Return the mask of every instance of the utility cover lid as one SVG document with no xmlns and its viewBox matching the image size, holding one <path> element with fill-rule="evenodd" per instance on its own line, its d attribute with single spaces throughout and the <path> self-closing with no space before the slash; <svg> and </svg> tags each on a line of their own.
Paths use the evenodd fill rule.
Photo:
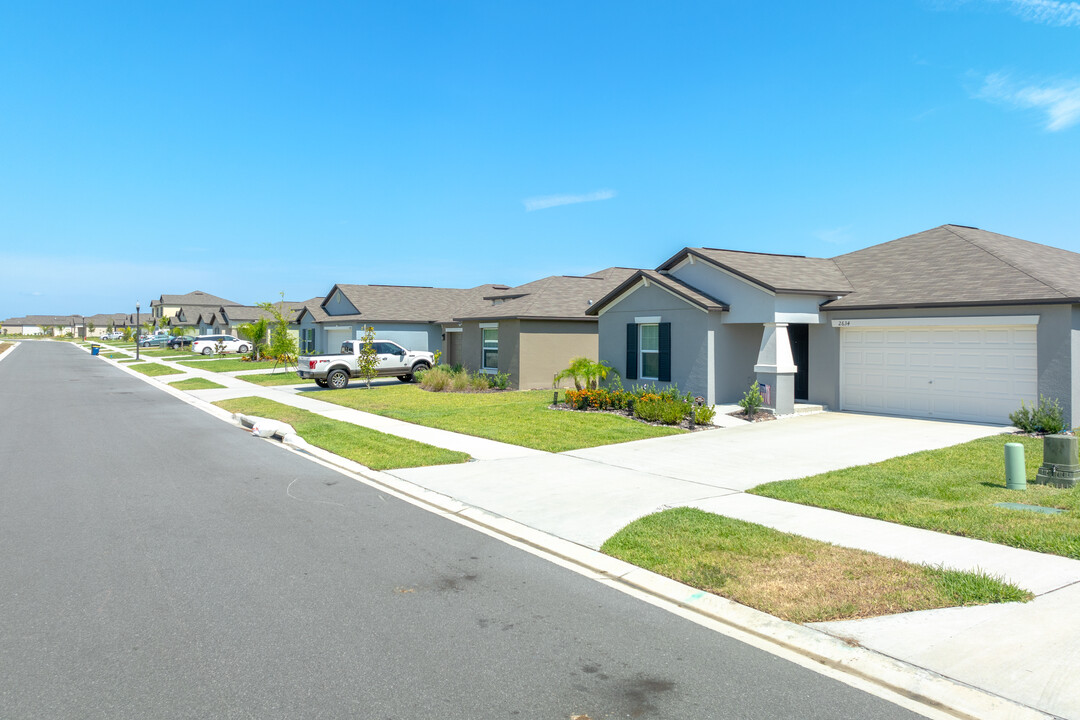
<svg viewBox="0 0 1080 720">
<path fill-rule="evenodd" d="M 1056 514 L 1064 512 L 1065 510 L 1034 505 L 1018 503 L 1012 503 L 1007 502 L 1003 503 L 996 503 L 995 506 L 1009 509 L 1029 511 L 1047 514 Z"/>
</svg>

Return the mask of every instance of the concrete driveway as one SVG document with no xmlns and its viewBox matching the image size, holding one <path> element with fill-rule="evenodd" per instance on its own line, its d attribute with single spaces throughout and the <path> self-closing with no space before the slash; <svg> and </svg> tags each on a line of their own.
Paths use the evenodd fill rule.
<svg viewBox="0 0 1080 720">
<path fill-rule="evenodd" d="M 595 548 L 634 519 L 667 507 L 695 506 L 774 480 L 797 478 L 835 469 L 870 463 L 917 451 L 943 447 L 1002 432 L 1003 427 L 838 413 L 822 413 L 742 426 L 555 454 L 542 454 L 445 466 L 389 471 L 393 475 L 552 534 Z"/>
<path fill-rule="evenodd" d="M 792 417 L 722 429 L 573 451 L 565 454 L 595 462 L 732 490 L 744 490 L 767 482 L 805 477 L 836 469 L 871 463 L 924 450 L 942 448 L 1002 432 L 1003 427 L 905 418 L 831 412 Z"/>
</svg>

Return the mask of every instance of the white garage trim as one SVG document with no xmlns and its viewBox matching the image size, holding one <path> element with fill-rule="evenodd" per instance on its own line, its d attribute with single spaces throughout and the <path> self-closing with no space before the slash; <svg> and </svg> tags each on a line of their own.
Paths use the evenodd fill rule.
<svg viewBox="0 0 1080 720">
<path fill-rule="evenodd" d="M 840 328 L 849 327 L 895 327 L 936 326 L 961 326 L 970 325 L 981 326 L 1004 325 L 1038 325 L 1040 315 L 1025 315 L 1023 316 L 979 316 L 903 318 L 869 318 L 847 319 L 832 319 L 832 326 Z"/>
<path fill-rule="evenodd" d="M 1038 396 L 1037 327 L 1033 324 L 939 324 L 914 326 L 909 319 L 906 325 L 890 325 L 842 327 L 840 341 L 840 406 L 843 410 L 1000 424 L 1008 423 L 1008 414 L 1020 407 L 1021 401 L 1035 405 Z"/>
</svg>

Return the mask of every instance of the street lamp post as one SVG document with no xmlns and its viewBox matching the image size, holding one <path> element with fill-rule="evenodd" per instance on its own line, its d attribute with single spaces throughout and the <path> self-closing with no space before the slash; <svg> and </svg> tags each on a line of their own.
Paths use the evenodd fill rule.
<svg viewBox="0 0 1080 720">
<path fill-rule="evenodd" d="M 138 332 L 140 325 L 140 304 L 137 300 L 136 305 L 136 320 L 135 333 L 136 355 L 137 362 L 140 358 L 140 353 L 139 349 L 140 345 L 139 341 Z"/>
</svg>

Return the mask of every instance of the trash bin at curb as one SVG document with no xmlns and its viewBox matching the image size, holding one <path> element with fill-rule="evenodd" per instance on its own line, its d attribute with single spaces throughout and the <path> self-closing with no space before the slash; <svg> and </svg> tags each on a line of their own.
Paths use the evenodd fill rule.
<svg viewBox="0 0 1080 720">
<path fill-rule="evenodd" d="M 95 344 L 91 344 L 91 353 L 94 357 L 95 356 L 99 355 L 100 347 L 100 345 Z"/>
</svg>

